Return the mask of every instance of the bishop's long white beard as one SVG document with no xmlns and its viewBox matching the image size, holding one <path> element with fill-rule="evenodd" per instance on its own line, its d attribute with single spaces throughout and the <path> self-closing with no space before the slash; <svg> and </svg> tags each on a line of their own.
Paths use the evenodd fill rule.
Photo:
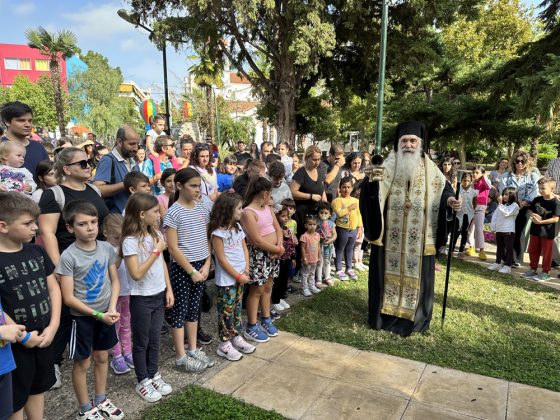
<svg viewBox="0 0 560 420">
<path fill-rule="evenodd" d="M 400 147 L 397 153 L 396 174 L 394 174 L 398 177 L 402 177 L 406 181 L 412 181 L 420 164 L 421 160 L 421 148 L 419 147 L 412 153 L 404 153 Z"/>
</svg>

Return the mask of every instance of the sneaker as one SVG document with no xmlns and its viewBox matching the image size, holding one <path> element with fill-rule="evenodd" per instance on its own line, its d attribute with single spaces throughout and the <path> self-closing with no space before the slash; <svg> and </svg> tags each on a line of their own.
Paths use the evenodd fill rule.
<svg viewBox="0 0 560 420">
<path fill-rule="evenodd" d="M 270 310 L 270 315 L 273 321 L 277 320 L 277 319 L 281 318 L 281 314 L 276 311 L 273 309 Z"/>
<path fill-rule="evenodd" d="M 312 296 L 312 293 L 308 290 L 310 289 L 304 289 L 302 292 L 302 293 L 304 297 L 308 297 Z"/>
<path fill-rule="evenodd" d="M 322 290 L 316 287 L 314 286 L 316 285 L 311 284 L 309 287 L 309 291 L 314 294 L 320 293 L 321 291 Z"/>
<path fill-rule="evenodd" d="M 198 359 L 187 355 L 185 355 L 179 359 L 175 361 L 177 367 L 183 368 L 189 372 L 197 373 L 201 372 L 207 368 L 206 364 Z"/>
<path fill-rule="evenodd" d="M 319 289 L 323 289 L 327 287 L 327 285 L 322 283 L 323 282 L 316 282 L 315 285 L 315 287 Z"/>
<path fill-rule="evenodd" d="M 369 271 L 369 267 L 366 265 L 362 263 L 364 262 L 361 262 L 357 264 L 361 267 L 362 271 Z"/>
<path fill-rule="evenodd" d="M 62 381 L 60 369 L 60 365 L 58 364 L 54 364 L 54 371 L 56 380 L 55 382 L 50 389 L 50 390 L 59 389 L 62 385 Z"/>
<path fill-rule="evenodd" d="M 124 418 L 125 416 L 122 410 L 113 404 L 110 399 L 106 399 L 100 403 L 96 407 L 101 415 L 106 419 L 111 420 L 119 420 Z"/>
<path fill-rule="evenodd" d="M 486 268 L 492 271 L 499 271 L 502 267 L 503 265 L 500 263 L 494 263 L 490 265 Z"/>
<path fill-rule="evenodd" d="M 214 366 L 215 362 L 206 355 L 201 349 L 197 348 L 196 349 L 192 351 L 189 355 L 201 361 L 207 365 L 207 367 L 211 367 Z"/>
<path fill-rule="evenodd" d="M 469 248 L 465 251 L 465 255 L 469 256 L 470 257 L 474 257 L 476 254 L 475 248 L 471 247 Z"/>
<path fill-rule="evenodd" d="M 167 324 L 164 322 L 162 325 L 160 333 L 162 334 L 162 335 L 167 333 L 169 332 L 169 328 Z"/>
<path fill-rule="evenodd" d="M 264 318 L 261 322 L 261 327 L 264 332 L 270 337 L 274 337 L 278 336 L 278 329 L 275 327 L 270 318 Z"/>
<path fill-rule="evenodd" d="M 292 278 L 292 282 L 297 283 L 301 283 L 301 278 L 299 274 L 297 275 L 296 275 Z"/>
<path fill-rule="evenodd" d="M 79 412 L 77 417 L 75 418 L 78 420 L 105 420 L 103 416 L 100 413 L 97 407 L 93 407 L 92 409 L 83 413 Z"/>
<path fill-rule="evenodd" d="M 350 269 L 346 270 L 346 274 L 350 277 L 349 278 L 353 280 L 357 280 L 357 275 L 354 271 L 353 269 Z"/>
<path fill-rule="evenodd" d="M 443 246 L 439 248 L 439 253 L 442 255 L 446 256 L 448 253 L 447 247 Z"/>
<path fill-rule="evenodd" d="M 217 352 L 218 355 L 225 358 L 230 361 L 236 361 L 240 360 L 243 356 L 232 344 L 230 341 L 228 341 L 223 343 L 218 347 Z"/>
<path fill-rule="evenodd" d="M 119 375 L 124 374 L 130 372 L 130 369 L 127 364 L 123 356 L 119 356 L 117 357 L 112 359 L 110 363 L 110 365 L 116 375 Z"/>
<path fill-rule="evenodd" d="M 280 303 L 283 307 L 286 311 L 286 309 L 290 309 L 291 307 L 284 299 L 280 299 Z"/>
<path fill-rule="evenodd" d="M 478 255 L 479 259 L 485 261 L 487 260 L 487 256 L 485 252 L 483 251 L 485 250 L 481 250 Z"/>
<path fill-rule="evenodd" d="M 247 342 L 239 335 L 234 337 L 231 341 L 232 345 L 238 350 L 243 353 L 248 354 L 249 354 L 253 353 L 256 349 L 256 347 Z"/>
<path fill-rule="evenodd" d="M 542 272 L 531 278 L 534 280 L 538 282 L 543 282 L 551 280 L 553 278 L 548 274 L 550 273 Z"/>
<path fill-rule="evenodd" d="M 465 255 L 465 253 L 463 252 L 458 252 L 456 257 L 459 259 L 464 259 Z"/>
<path fill-rule="evenodd" d="M 204 329 L 200 328 L 197 332 L 197 343 L 200 345 L 206 345 L 211 344 L 213 340 L 212 336 L 207 333 L 206 333 Z"/>
<path fill-rule="evenodd" d="M 157 372 L 152 379 L 152 384 L 153 388 L 163 396 L 169 395 L 173 390 L 172 387 L 163 380 L 160 373 L 158 372 Z"/>
<path fill-rule="evenodd" d="M 137 384 L 135 388 L 135 392 L 145 401 L 151 403 L 157 402 L 162 398 L 162 394 L 155 388 L 152 379 L 147 378 Z"/>
<path fill-rule="evenodd" d="M 511 272 L 511 267 L 503 265 L 498 271 L 499 273 L 506 274 L 510 274 Z"/>
<path fill-rule="evenodd" d="M 127 365 L 130 369 L 134 369 L 134 365 L 132 353 L 129 354 L 124 356 L 124 359 Z"/>
<path fill-rule="evenodd" d="M 521 273 L 521 277 L 528 278 L 532 278 L 534 277 L 539 273 L 535 270 L 533 270 L 531 269 L 526 272 L 522 274 Z"/>
<path fill-rule="evenodd" d="M 269 338 L 267 334 L 260 329 L 259 324 L 256 324 L 251 326 L 249 324 L 247 327 L 244 331 L 243 334 L 246 339 L 257 342 L 262 343 L 269 341 Z"/>
<path fill-rule="evenodd" d="M 520 268 L 521 266 L 522 265 L 518 262 L 514 262 L 512 265 L 512 268 Z"/>
<path fill-rule="evenodd" d="M 272 309 L 274 309 L 276 311 L 283 311 L 285 309 L 283 305 L 280 303 L 276 304 L 272 304 Z"/>
<path fill-rule="evenodd" d="M 337 278 L 341 281 L 345 281 L 349 280 L 349 278 L 347 274 L 343 271 L 341 270 L 336 273 Z"/>
</svg>

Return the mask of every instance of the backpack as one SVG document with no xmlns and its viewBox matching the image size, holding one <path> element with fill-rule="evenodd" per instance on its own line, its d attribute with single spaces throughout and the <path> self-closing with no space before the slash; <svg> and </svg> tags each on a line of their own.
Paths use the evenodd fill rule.
<svg viewBox="0 0 560 420">
<path fill-rule="evenodd" d="M 65 195 L 63 190 L 60 185 L 56 185 L 50 188 L 51 191 L 52 189 L 54 196 L 55 200 L 59 206 L 61 212 L 64 208 L 65 204 Z M 89 187 L 92 189 L 101 197 L 101 192 L 97 186 L 92 183 L 87 183 L 85 188 Z"/>
</svg>

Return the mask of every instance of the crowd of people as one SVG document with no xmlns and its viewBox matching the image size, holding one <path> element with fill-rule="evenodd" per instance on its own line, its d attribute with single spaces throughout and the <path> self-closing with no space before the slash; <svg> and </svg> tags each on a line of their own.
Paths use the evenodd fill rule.
<svg viewBox="0 0 560 420">
<path fill-rule="evenodd" d="M 323 161 L 321 150 L 310 145 L 302 155 L 292 152 L 288 143 L 236 144 L 238 149 L 223 157 L 210 142 L 196 143 L 188 135 L 178 141 L 165 134 L 165 116 L 155 115 L 150 130 L 142 137 L 129 126 L 119 128 L 112 151 L 97 143 L 94 134 L 78 145 L 64 139 L 55 146 L 28 139 L 33 123 L 33 110 L 19 101 L 4 104 L 0 113 L 7 130 L 0 146 L 0 418 L 23 419 L 24 409 L 28 418 L 43 418 L 44 392 L 61 386 L 60 367 L 66 354 L 73 361 L 72 380 L 79 408 L 77 419 L 124 418 L 124 413 L 105 395 L 109 367 L 118 375 L 135 371 L 135 391 L 144 401 L 155 402 L 173 391 L 159 372 L 160 333 L 171 330 L 176 368 L 199 373 L 214 365 L 214 360 L 199 347 L 219 338 L 217 355 L 233 362 L 256 351 L 256 345 L 279 335 L 274 322 L 289 307 L 288 293 L 301 293 L 306 299 L 341 281 L 358 280 L 357 271 L 375 270 L 370 275 L 370 325 L 376 329 L 395 324 L 395 319 L 408 318 L 403 335 L 426 328 L 431 318 L 431 307 L 419 327 L 413 309 L 392 309 L 372 289 L 389 285 L 385 264 L 394 264 L 381 255 L 384 199 L 367 199 L 383 195 L 407 216 L 417 210 L 407 194 L 401 205 L 382 179 L 378 187 L 365 175 L 372 159 L 368 153 L 345 153 L 341 145 L 333 144 Z M 441 173 L 430 160 L 424 175 L 440 179 L 435 196 L 425 196 L 457 211 L 458 229 L 461 239 L 458 256 L 477 255 L 484 260 L 484 221 L 490 217 L 498 245 L 497 260 L 490 268 L 502 272 L 522 261 L 526 220 L 533 222 L 530 233 L 531 278 L 541 279 L 550 271 L 551 245 L 560 210 L 554 195 L 556 185 L 551 177 L 540 178 L 531 168 L 529 156 L 520 150 L 509 161 L 501 160 L 487 179 L 483 166 L 460 172 L 461 162 L 454 158 L 441 160 Z M 209 278 L 215 282 L 218 331 L 210 335 L 201 327 L 201 313 Z M 413 151 L 420 147 L 405 129 L 396 139 L 395 150 Z M 427 248 L 446 252 L 434 229 Z M 86 378 L 93 358 L 95 393 L 91 396 Z M 415 267 L 418 280 L 426 276 L 431 264 Z M 384 217 L 388 232 L 396 232 L 395 218 Z M 371 241 L 373 245 L 370 268 L 363 263 Z M 488 216 L 489 198 L 497 196 L 495 210 Z M 537 273 L 538 255 L 544 254 L 542 273 Z M 438 213 L 427 218 L 427 226 L 437 224 Z M 411 217 L 409 229 L 413 237 L 416 222 Z M 462 201 L 450 197 L 456 188 Z M 435 252 L 417 254 L 434 258 Z M 242 308 L 246 308 L 246 323 L 242 318 Z M 382 318 L 393 311 L 396 318 Z M 433 293 L 419 285 L 421 293 Z M 370 214 L 380 214 L 380 222 Z"/>
</svg>

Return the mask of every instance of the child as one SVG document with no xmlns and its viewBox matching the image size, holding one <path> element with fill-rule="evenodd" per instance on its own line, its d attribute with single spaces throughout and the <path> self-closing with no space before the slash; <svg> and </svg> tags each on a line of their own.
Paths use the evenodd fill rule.
<svg viewBox="0 0 560 420">
<path fill-rule="evenodd" d="M 519 207 L 517 203 L 517 196 L 515 187 L 506 187 L 502 193 L 502 202 L 492 214 L 491 229 L 496 235 L 496 242 L 497 246 L 496 257 L 496 262 L 488 267 L 488 269 L 502 273 L 511 273 L 511 268 L 514 258 L 513 251 L 513 247 L 515 231 L 515 220 L 519 212 Z"/>
<path fill-rule="evenodd" d="M 117 256 L 115 263 L 120 282 L 120 290 L 117 302 L 116 310 L 120 315 L 120 319 L 114 324 L 119 342 L 112 349 L 112 360 L 109 365 L 117 375 L 128 373 L 132 367 L 133 369 L 131 334 L 129 301 L 130 303 L 130 288 L 128 280 L 128 276 L 124 262 L 119 256 L 120 242 L 123 223 L 123 216 L 116 213 L 112 213 L 105 217 L 103 225 L 103 234 L 107 242 L 112 245 L 114 251 Z"/>
<path fill-rule="evenodd" d="M 0 144 L 0 191 L 17 192 L 22 192 L 30 196 L 36 190 L 36 184 L 30 171 L 24 167 L 23 168 L 26 152 L 26 148 L 20 142 L 5 141 Z"/>
<path fill-rule="evenodd" d="M 151 193 L 155 192 L 155 188 L 154 184 L 159 180 L 160 175 L 156 176 L 155 175 L 152 161 L 148 158 L 146 154 L 146 150 L 145 146 L 139 146 L 138 150 L 135 157 L 137 164 L 134 169 L 142 173 L 148 177 L 151 187 Z"/>
<path fill-rule="evenodd" d="M 14 322 L 25 326 L 27 334 L 17 336 L 17 343 L 10 347 L 17 367 L 11 373 L 12 378 L 11 383 L 13 395 L 8 404 L 4 403 L 8 384 L 0 380 L 0 414 L 9 411 L 7 415 L 14 413 L 11 418 L 24 420 L 23 410 L 24 406 L 28 419 L 43 419 L 44 394 L 56 381 L 54 373 L 54 356 L 51 344 L 59 324 L 61 303 L 60 290 L 53 274 L 54 267 L 46 252 L 41 247 L 29 243 L 33 238 L 37 229 L 36 220 L 39 214 L 39 209 L 36 203 L 23 195 L 0 192 L 0 278 L 7 281 L 0 281 L 0 297 L 6 319 L 9 324 Z M 9 331 L 4 338 L 4 333 L 12 327 L 2 326 L 0 332 L 5 340 L 13 341 Z M 8 366 L 5 373 L 10 371 Z"/>
<path fill-rule="evenodd" d="M 457 255 L 458 258 L 463 258 L 465 246 L 468 238 L 468 230 L 475 213 L 474 205 L 476 202 L 476 198 L 478 191 L 472 187 L 472 175 L 468 172 L 464 172 L 461 177 L 460 192 L 460 196 L 462 200 L 462 208 L 457 212 L 456 217 L 458 219 L 455 240 L 457 240 L 460 232 L 461 238 L 460 246 Z M 456 244 L 453 244 L 454 249 Z"/>
<path fill-rule="evenodd" d="M 238 194 L 226 193 L 219 196 L 212 211 L 208 230 L 215 259 L 215 280 L 218 291 L 217 299 L 218 323 L 219 334 L 221 342 L 217 350 L 218 355 L 232 361 L 240 360 L 243 353 L 249 354 L 255 352 L 255 347 L 244 340 L 241 335 L 243 330 L 241 316 L 244 285 L 249 282 L 249 257 L 244 233 L 239 224 L 242 213 L 242 199 Z"/>
<path fill-rule="evenodd" d="M 294 235 L 294 246 L 298 246 L 298 241 L 296 235 L 298 226 L 297 225 L 297 221 L 292 218 L 295 213 L 296 208 L 295 205 L 295 201 L 292 199 L 284 199 L 281 203 L 283 208 L 287 209 L 289 217 L 287 223 L 286 221 L 286 226 L 291 230 Z M 296 275 L 296 265 L 290 265 L 288 273 L 288 277 L 290 281 L 296 282 L 300 282 L 300 279 Z"/>
<path fill-rule="evenodd" d="M 284 300 L 287 296 L 288 281 L 289 275 L 288 275 L 290 267 L 295 266 L 296 262 L 295 258 L 296 252 L 295 245 L 297 242 L 295 234 L 287 225 L 289 218 L 289 213 L 287 208 L 283 208 L 275 215 L 283 233 L 283 241 L 284 253 L 280 258 L 279 276 L 274 283 L 271 296 L 272 302 L 272 308 L 276 311 L 282 311 L 290 308 L 290 305 Z"/>
<path fill-rule="evenodd" d="M 166 232 L 169 250 L 171 256 L 170 269 L 170 282 L 176 301 L 173 307 L 166 310 L 165 317 L 167 323 L 171 326 L 176 355 L 175 365 L 192 372 L 200 372 L 215 364 L 203 351 L 197 348 L 197 328 L 200 314 L 199 309 L 204 283 L 208 278 L 211 262 L 211 258 L 207 233 L 207 227 L 209 220 L 209 210 L 205 205 L 197 200 L 200 194 L 201 176 L 194 168 L 185 168 L 178 171 L 175 175 L 175 191 L 172 204 L 169 208 L 163 223 Z M 184 335 L 185 329 L 187 334 L 187 352 L 185 353 Z"/>
<path fill-rule="evenodd" d="M 172 392 L 172 388 L 162 378 L 158 368 L 161 329 L 164 317 L 164 308 L 170 308 L 175 304 L 168 273 L 161 253 L 165 247 L 165 242 L 159 230 L 160 226 L 159 203 L 153 195 L 145 193 L 138 193 L 131 196 L 127 203 L 121 238 L 122 238 L 122 253 L 130 279 L 130 313 L 133 343 L 132 352 L 137 382 L 135 392 L 147 402 L 155 402 Z"/>
<path fill-rule="evenodd" d="M 293 165 L 293 159 L 289 155 L 291 150 L 290 145 L 286 142 L 281 142 L 278 146 L 277 150 L 280 157 L 281 162 L 285 168 L 285 178 L 286 182 L 290 183 L 292 178 L 293 172 L 292 173 Z"/>
<path fill-rule="evenodd" d="M 304 225 L 307 231 L 300 237 L 301 251 L 301 269 L 302 291 L 303 296 L 308 297 L 312 295 L 312 293 L 318 293 L 322 291 L 315 285 L 315 274 L 317 270 L 317 265 L 321 257 L 320 235 L 316 232 L 317 222 L 313 215 L 307 215 L 304 220 Z"/>
<path fill-rule="evenodd" d="M 162 219 L 163 219 L 168 209 L 169 205 L 170 198 L 174 195 L 175 190 L 174 179 L 176 172 L 175 168 L 168 168 L 163 171 L 161 177 L 160 182 L 164 189 L 162 193 L 156 197 L 158 201 L 159 205 L 160 215 Z"/>
<path fill-rule="evenodd" d="M 233 192 L 233 183 L 236 171 L 237 171 L 237 160 L 234 155 L 228 155 L 220 166 L 219 170 L 217 174 L 217 178 L 218 192 L 224 192 L 228 191 Z"/>
<path fill-rule="evenodd" d="M 552 250 L 555 234 L 555 224 L 558 222 L 560 214 L 560 202 L 556 197 L 554 193 L 556 186 L 555 180 L 549 177 L 543 177 L 538 182 L 539 195 L 530 204 L 528 213 L 531 221 L 529 249 L 530 261 L 530 270 L 523 274 L 523 277 L 532 279 L 539 282 L 550 280 L 549 272 L 550 272 L 552 260 Z M 541 253 L 543 257 L 541 273 L 537 273 L 539 260 Z"/>
<path fill-rule="evenodd" d="M 63 210 L 63 217 L 67 224 L 68 231 L 74 235 L 77 240 L 62 253 L 56 272 L 60 277 L 60 281 L 64 303 L 69 307 L 72 318 L 72 330 L 69 349 L 69 358 L 74 360 L 72 375 L 72 380 L 79 406 L 78 419 L 97 419 L 101 415 L 106 418 L 122 419 L 125 414 L 106 397 L 106 387 L 108 368 L 108 352 L 118 341 L 114 324 L 119 320 L 120 314 L 116 311 L 116 307 L 120 289 L 120 282 L 115 264 L 116 255 L 109 243 L 96 240 L 98 232 L 98 212 L 93 204 L 84 200 L 76 200 L 68 203 Z M 87 376 L 91 354 L 95 363 L 94 368 L 95 393 L 93 401 L 88 394 Z"/>
<path fill-rule="evenodd" d="M 150 192 L 150 186 L 148 177 L 142 173 L 137 171 L 131 171 L 125 175 L 123 181 L 123 185 L 126 191 L 132 194 L 139 192 Z"/>
<path fill-rule="evenodd" d="M 36 174 L 35 181 L 37 185 L 37 189 L 32 193 L 31 198 L 38 204 L 44 191 L 53 186 L 58 184 L 56 176 L 54 169 L 54 162 L 49 160 L 45 160 L 39 162 L 36 169 Z"/>
<path fill-rule="evenodd" d="M 249 276 L 250 280 L 249 293 L 246 304 L 248 324 L 244 332 L 245 338 L 258 342 L 265 342 L 278 335 L 278 329 L 273 325 L 270 314 L 271 294 L 274 279 L 278 278 L 279 272 L 279 263 L 278 258 L 284 254 L 282 231 L 275 217 L 270 203 L 272 190 L 272 182 L 264 177 L 252 177 L 247 188 L 244 203 L 244 208 L 241 223 L 249 241 L 249 265 L 250 269 Z M 257 312 L 260 304 L 262 316 L 260 327 L 257 323 Z"/>
<path fill-rule="evenodd" d="M 356 280 L 357 276 L 352 267 L 352 257 L 354 245 L 358 233 L 363 234 L 363 225 L 359 207 L 359 202 L 357 198 L 351 196 L 353 185 L 351 177 L 345 177 L 340 181 L 339 188 L 340 195 L 334 199 L 332 203 L 333 209 L 336 215 L 336 230 L 337 238 L 335 244 L 336 253 L 335 264 L 338 279 L 342 281 L 350 279 Z M 346 273 L 342 269 L 342 262 L 343 254 L 346 265 Z"/>
<path fill-rule="evenodd" d="M 154 144 L 157 138 L 161 135 L 165 135 L 164 129 L 166 124 L 165 115 L 161 114 L 157 114 L 152 118 L 151 125 L 151 129 L 146 133 L 145 144 L 147 151 L 148 157 L 156 157 L 157 155 L 154 149 Z M 162 171 L 157 169 L 159 169 L 159 165 L 153 165 L 153 168 L 156 174 Z"/>
<path fill-rule="evenodd" d="M 322 201 L 318 206 L 319 225 L 317 230 L 320 235 L 321 241 L 321 249 L 320 258 L 317 266 L 316 281 L 316 285 L 318 288 L 323 287 L 323 281 L 327 286 L 332 286 L 334 283 L 331 277 L 331 259 L 334 252 L 334 243 L 336 240 L 336 230 L 334 222 L 331 220 L 332 214 L 332 208 L 330 204 Z"/>
<path fill-rule="evenodd" d="M 488 197 L 490 189 L 485 177 L 485 168 L 477 164 L 472 172 L 473 176 L 473 188 L 478 191 L 476 202 L 476 206 L 472 224 L 469 229 L 469 242 L 472 246 L 465 252 L 468 256 L 472 257 L 476 255 L 475 248 L 479 249 L 479 259 L 486 260 L 487 256 L 484 251 L 485 244 L 484 239 L 484 220 L 486 208 L 488 201 Z"/>
</svg>

